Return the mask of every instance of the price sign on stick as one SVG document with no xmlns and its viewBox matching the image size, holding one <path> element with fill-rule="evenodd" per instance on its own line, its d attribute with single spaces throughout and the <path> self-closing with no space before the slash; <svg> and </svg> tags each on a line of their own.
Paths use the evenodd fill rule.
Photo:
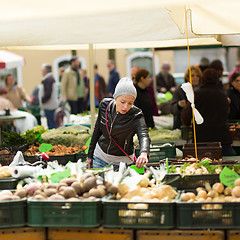
<svg viewBox="0 0 240 240">
<path fill-rule="evenodd" d="M 41 152 L 46 152 L 51 150 L 53 146 L 50 144 L 44 143 L 40 145 L 39 150 Z"/>
<path fill-rule="evenodd" d="M 234 187 L 234 183 L 236 179 L 240 177 L 237 173 L 231 170 L 227 167 L 224 167 L 224 168 L 220 174 L 219 178 L 220 178 L 221 183 L 222 183 L 226 186 L 230 187 Z"/>
</svg>

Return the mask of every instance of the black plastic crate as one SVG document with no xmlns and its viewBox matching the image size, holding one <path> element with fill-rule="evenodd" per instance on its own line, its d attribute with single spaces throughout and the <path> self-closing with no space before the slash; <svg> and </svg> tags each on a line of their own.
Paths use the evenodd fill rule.
<svg viewBox="0 0 240 240">
<path fill-rule="evenodd" d="M 208 183 L 211 185 L 212 185 L 217 182 L 219 182 L 219 174 L 212 174 L 194 175 L 190 175 L 182 177 L 180 174 L 171 174 L 171 173 L 165 175 L 164 181 L 167 181 L 167 184 L 171 185 L 171 186 L 176 188 L 179 190 L 190 190 L 195 189 L 199 187 L 205 187 L 205 184 Z"/>
<path fill-rule="evenodd" d="M 35 227 L 93 227 L 97 227 L 101 224 L 102 216 L 101 200 L 81 200 L 77 201 L 57 200 L 53 201 L 45 200 L 34 200 L 30 199 L 28 202 L 28 225 Z"/>
<path fill-rule="evenodd" d="M 165 143 L 157 143 L 151 144 L 150 149 L 150 153 L 149 162 L 158 162 L 163 159 L 168 158 L 175 158 L 176 156 L 176 147 L 175 143 L 171 142 L 170 141 L 171 147 L 170 145 L 162 146 L 163 144 L 167 144 Z M 140 150 L 138 147 L 135 151 L 136 156 L 137 158 L 140 154 Z"/>
<path fill-rule="evenodd" d="M 233 229 L 240 228 L 240 204 L 238 203 L 190 203 L 176 202 L 177 210 L 177 228 L 180 229 Z"/>
<path fill-rule="evenodd" d="M 19 227 L 25 226 L 27 223 L 27 204 L 26 199 L 21 199 L 19 200 L 15 200 L 1 201 L 0 204 L 0 228 L 4 228 Z"/>
<path fill-rule="evenodd" d="M 103 227 L 110 228 L 122 228 L 145 229 L 171 229 L 175 227 L 175 203 L 144 203 L 128 202 L 124 202 L 117 200 L 103 200 Z"/>
<path fill-rule="evenodd" d="M 80 159 L 83 161 L 85 161 L 87 157 L 87 156 L 88 155 L 83 152 L 77 152 L 75 155 L 75 161 L 78 161 Z"/>
</svg>

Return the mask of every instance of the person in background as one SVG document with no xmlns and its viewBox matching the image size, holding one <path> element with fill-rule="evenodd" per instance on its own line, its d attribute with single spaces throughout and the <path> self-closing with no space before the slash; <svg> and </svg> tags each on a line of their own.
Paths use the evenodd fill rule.
<svg viewBox="0 0 240 240">
<path fill-rule="evenodd" d="M 200 61 L 199 67 L 202 72 L 209 67 L 209 63 L 210 63 L 208 58 L 204 57 L 202 57 Z"/>
<path fill-rule="evenodd" d="M 18 110 L 14 107 L 14 106 L 11 101 L 7 99 L 7 89 L 5 88 L 0 88 L 0 110 L 4 110 L 8 109 L 11 111 L 9 112 L 14 111 Z"/>
<path fill-rule="evenodd" d="M 148 87 L 148 91 L 152 104 L 153 112 L 153 116 L 159 116 L 158 111 L 158 109 L 155 96 L 154 91 L 152 84 L 151 82 L 150 85 Z M 135 66 L 131 68 L 131 77 L 134 84 L 135 86 L 136 82 L 135 78 L 136 72 L 137 72 L 139 68 L 138 66 Z"/>
<path fill-rule="evenodd" d="M 143 68 L 139 68 L 137 72 L 136 71 L 135 80 L 136 82 L 135 87 L 137 91 L 137 96 L 135 100 L 134 105 L 142 110 L 146 124 L 148 128 L 154 128 L 155 124 L 154 125 L 153 115 L 153 111 L 151 99 L 149 95 L 148 88 L 151 83 L 151 80 L 149 71 Z"/>
<path fill-rule="evenodd" d="M 233 71 L 229 73 L 229 79 L 228 79 L 230 83 L 231 81 L 231 77 L 234 72 L 240 72 L 240 61 L 237 61 L 233 70 Z"/>
<path fill-rule="evenodd" d="M 25 111 L 20 111 L 16 108 L 14 106 L 11 101 L 10 102 L 7 98 L 7 89 L 5 88 L 0 88 L 0 110 L 9 110 L 9 114 L 14 117 L 25 117 L 23 118 L 14 120 L 14 122 L 15 130 L 20 134 L 32 129 L 33 127 L 37 126 L 37 121 L 35 117 L 30 113 Z"/>
<path fill-rule="evenodd" d="M 131 78 L 134 84 L 136 84 L 135 77 L 137 70 L 138 72 L 139 67 L 137 66 L 135 66 L 131 68 Z"/>
<path fill-rule="evenodd" d="M 240 120 L 240 72 L 234 72 L 231 76 L 230 83 L 230 87 L 227 92 L 227 95 L 230 100 L 230 108 L 229 119 L 234 120 Z"/>
<path fill-rule="evenodd" d="M 22 102 L 22 100 L 27 101 L 25 102 L 31 103 L 31 98 L 28 96 L 23 88 L 17 85 L 15 80 L 12 74 L 7 74 L 5 78 L 5 83 L 7 91 L 7 99 L 11 101 L 13 104 L 15 108 L 21 108 L 23 107 Z"/>
<path fill-rule="evenodd" d="M 62 100 L 63 102 L 68 101 L 69 104 L 71 108 L 71 114 L 75 114 L 79 113 L 83 111 L 83 100 L 85 93 L 85 88 L 83 80 L 80 75 L 80 71 L 79 68 L 80 64 L 79 60 L 77 56 L 73 56 L 70 60 L 70 66 L 64 71 L 61 82 L 61 88 Z"/>
<path fill-rule="evenodd" d="M 60 67 L 58 70 L 59 82 L 61 82 L 62 77 L 65 70 L 65 68 L 64 67 Z"/>
<path fill-rule="evenodd" d="M 115 89 L 114 96 L 113 94 L 114 99 L 109 98 L 105 98 L 100 102 L 98 117 L 94 129 L 88 153 L 87 163 L 95 168 L 100 168 L 105 166 L 110 163 L 117 165 L 119 165 L 121 161 L 127 164 L 132 164 L 134 160 L 134 151 L 133 136 L 137 133 L 140 145 L 140 155 L 135 163 L 138 168 L 140 168 L 148 163 L 149 152 L 150 148 L 150 140 L 142 111 L 134 105 L 137 94 L 136 90 L 131 79 L 127 77 L 120 79 L 120 80 Z"/>
<path fill-rule="evenodd" d="M 57 84 L 52 74 L 52 68 L 50 64 L 43 64 L 41 69 L 43 78 L 42 81 L 41 85 L 39 87 L 39 98 L 40 108 L 45 111 L 44 112 L 47 120 L 48 128 L 49 129 L 56 128 L 56 125 L 54 119 L 55 110 L 57 109 L 59 105 L 58 96 L 58 89 Z"/>
<path fill-rule="evenodd" d="M 223 89 L 223 84 L 221 80 L 221 78 L 223 73 L 224 67 L 223 69 L 223 64 L 219 59 L 215 59 L 217 60 L 214 60 L 210 63 L 209 68 L 215 69 L 217 72 L 218 79 L 217 86 L 221 89 Z"/>
<path fill-rule="evenodd" d="M 221 142 L 222 148 L 222 152 L 223 156 L 230 156 L 235 154 L 231 146 L 232 138 L 229 130 L 228 123 L 229 103 L 227 97 L 222 89 L 219 88 L 218 83 L 219 79 L 218 78 L 219 76 L 216 70 L 211 68 L 207 68 L 203 73 L 202 78 L 202 84 L 200 88 L 195 92 L 195 106 L 202 116 L 205 121 L 201 124 L 196 124 L 196 134 L 197 142 Z M 183 108 L 181 116 L 184 125 L 189 126 L 191 125 L 192 115 L 192 109 L 189 101 L 186 106 Z"/>
<path fill-rule="evenodd" d="M 109 97 L 113 97 L 113 94 L 115 90 L 115 88 L 120 78 L 118 71 L 116 69 L 114 60 L 108 60 L 107 65 L 107 66 L 109 70 L 110 76 L 109 74 L 108 85 L 108 95 Z"/>
<path fill-rule="evenodd" d="M 156 76 L 157 86 L 157 90 L 158 92 L 167 93 L 165 92 L 170 91 L 172 93 L 174 92 L 176 87 L 176 83 L 174 77 L 169 73 L 171 68 L 170 64 L 167 62 L 163 62 L 162 66 L 161 67 L 161 72 Z"/>
<path fill-rule="evenodd" d="M 174 117 L 173 129 L 180 129 L 182 125 L 181 119 L 181 115 L 182 109 L 186 106 L 187 102 L 187 98 L 185 93 L 181 87 L 182 86 L 178 86 L 173 94 L 173 97 L 171 101 L 170 110 Z M 191 66 L 191 72 L 192 86 L 194 91 L 198 89 L 200 85 L 200 80 L 202 76 L 202 73 L 199 67 L 195 66 Z M 185 83 L 190 81 L 189 76 L 189 67 L 185 73 L 184 78 Z"/>
<path fill-rule="evenodd" d="M 104 99 L 107 95 L 107 86 L 104 79 L 98 72 L 98 65 L 96 64 L 94 64 L 94 73 L 95 87 L 94 91 L 95 95 L 95 106 L 98 107 L 99 107 L 99 104 L 103 98 Z M 88 92 L 88 110 L 90 107 L 90 92 Z M 89 83 L 87 84 L 89 85 Z M 89 86 L 88 87 L 89 90 Z"/>
</svg>

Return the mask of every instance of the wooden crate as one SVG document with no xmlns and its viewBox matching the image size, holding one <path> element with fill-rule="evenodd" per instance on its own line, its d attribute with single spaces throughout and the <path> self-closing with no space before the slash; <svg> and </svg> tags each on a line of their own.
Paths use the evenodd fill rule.
<svg viewBox="0 0 240 240">
<path fill-rule="evenodd" d="M 111 229 L 95 228 L 97 229 L 91 228 L 92 229 L 74 228 L 48 228 L 48 240 L 62 240 L 77 239 L 98 240 L 133 240 L 133 230 L 127 230 Z"/>
<path fill-rule="evenodd" d="M 175 230 L 170 231 L 168 230 L 140 230 L 138 231 L 137 232 L 137 240 L 224 240 L 224 231 L 206 231 L 190 230 L 192 231 L 187 230 L 183 231 Z"/>
<path fill-rule="evenodd" d="M 46 229 L 44 228 L 31 228 L 28 227 L 24 228 L 16 228 L 0 229 L 0 239 L 3 240 L 45 240 L 46 238 Z"/>
<path fill-rule="evenodd" d="M 227 239 L 230 240 L 239 240 L 240 238 L 240 230 L 230 230 L 228 231 L 227 232 Z"/>
</svg>

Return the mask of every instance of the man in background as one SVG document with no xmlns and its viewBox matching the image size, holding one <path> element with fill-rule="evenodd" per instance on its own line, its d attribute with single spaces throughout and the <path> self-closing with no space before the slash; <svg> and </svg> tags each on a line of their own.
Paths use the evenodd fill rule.
<svg viewBox="0 0 240 240">
<path fill-rule="evenodd" d="M 71 113 L 74 114 L 80 113 L 83 111 L 84 107 L 84 102 L 85 88 L 83 80 L 80 75 L 80 64 L 79 60 L 77 56 L 73 56 L 70 60 L 70 66 L 64 71 L 61 82 L 61 90 L 62 98 L 63 102 L 68 101 L 69 104 L 71 108 Z"/>
<path fill-rule="evenodd" d="M 170 64 L 167 62 L 163 62 L 162 66 L 161 67 L 161 72 L 156 76 L 157 86 L 157 91 L 160 92 L 165 93 L 169 91 L 172 93 L 175 91 L 176 87 L 176 83 L 174 77 L 169 73 L 170 71 Z"/>
<path fill-rule="evenodd" d="M 58 97 L 58 89 L 57 84 L 52 74 L 52 69 L 51 65 L 47 64 L 43 64 L 42 69 L 41 68 L 43 79 L 41 84 L 39 87 L 39 98 L 40 108 L 45 111 L 44 112 L 47 120 L 48 127 L 49 129 L 56 128 L 56 125 L 54 119 L 55 110 L 56 110 L 59 104 Z"/>
<path fill-rule="evenodd" d="M 115 63 L 113 60 L 108 60 L 107 66 L 109 70 L 110 76 L 109 75 L 108 86 L 108 95 L 109 97 L 113 97 L 113 96 L 115 89 L 116 86 L 120 78 L 118 71 L 116 70 Z"/>
</svg>

